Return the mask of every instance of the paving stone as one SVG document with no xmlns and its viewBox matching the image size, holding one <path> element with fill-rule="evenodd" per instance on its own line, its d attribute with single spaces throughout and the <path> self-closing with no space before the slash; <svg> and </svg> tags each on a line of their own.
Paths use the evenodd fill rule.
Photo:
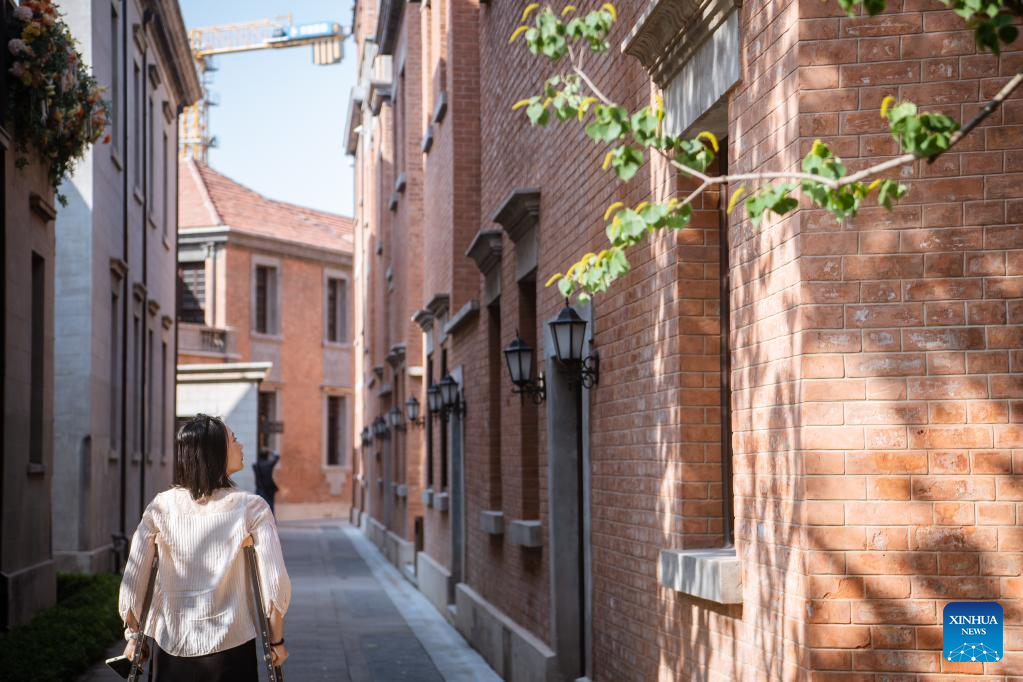
<svg viewBox="0 0 1023 682">
<path fill-rule="evenodd" d="M 464 679 L 464 675 L 444 676 L 435 661 L 440 660 L 444 668 L 450 660 L 475 663 L 477 671 L 471 680 L 497 679 L 489 668 L 437 613 L 438 623 L 425 620 L 421 614 L 430 608 L 423 596 L 407 584 L 396 587 L 390 574 L 385 574 L 374 556 L 364 556 L 367 550 L 354 547 L 361 540 L 345 522 L 315 523 L 308 522 L 281 522 L 280 531 L 285 558 L 293 587 L 292 601 L 286 619 L 286 637 L 291 657 L 284 667 L 289 682 L 313 682 L 326 679 L 335 682 L 445 682 L 451 679 Z M 77 682 L 111 682 L 120 679 L 100 662 Z M 423 611 L 418 617 L 410 618 L 410 607 Z M 430 642 L 431 652 L 427 652 L 423 642 Z M 403 601 L 401 610 L 396 606 L 395 599 Z M 442 636 L 443 646 L 433 646 Z"/>
</svg>

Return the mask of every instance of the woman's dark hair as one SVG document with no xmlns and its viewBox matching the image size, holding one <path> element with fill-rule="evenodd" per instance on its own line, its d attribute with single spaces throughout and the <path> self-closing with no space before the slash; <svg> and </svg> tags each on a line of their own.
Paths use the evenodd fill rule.
<svg viewBox="0 0 1023 682">
<path fill-rule="evenodd" d="M 228 433 L 225 423 L 220 418 L 199 414 L 186 422 L 179 430 L 176 439 L 176 457 L 174 485 L 187 489 L 194 500 L 212 494 L 216 489 L 234 487 L 227 473 Z"/>
</svg>

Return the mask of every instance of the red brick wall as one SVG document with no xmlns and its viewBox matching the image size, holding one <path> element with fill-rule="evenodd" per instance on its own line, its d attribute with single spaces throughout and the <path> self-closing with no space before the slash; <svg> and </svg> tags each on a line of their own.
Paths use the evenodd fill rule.
<svg viewBox="0 0 1023 682">
<path fill-rule="evenodd" d="M 949 598 L 999 599 L 1006 609 L 1008 658 L 982 671 L 995 676 L 1022 670 L 1020 614 L 1023 536 L 1019 531 L 1022 425 L 1023 217 L 1023 106 L 1017 96 L 952 154 L 901 174 L 912 191 L 893 213 L 867 207 L 858 219 L 840 223 L 807 207 L 754 228 L 740 208 L 730 218 L 729 235 L 735 538 L 744 573 L 744 602 L 732 608 L 692 599 L 659 586 L 657 562 L 660 549 L 716 546 L 721 537 L 718 195 L 709 192 L 699 202 L 691 230 L 657 236 L 630 252 L 633 271 L 594 303 L 595 346 L 601 352 L 601 382 L 590 394 L 594 679 L 630 680 L 699 678 L 869 680 L 876 674 L 963 673 L 981 670 L 940 662 L 940 608 Z M 473 77 L 469 20 L 478 9 L 440 1 L 423 10 L 422 122 L 429 122 L 440 82 L 449 89 L 448 119 L 434 127 L 434 147 L 423 159 L 423 303 L 439 292 L 452 295 L 451 314 L 481 293 L 482 278 L 463 254 L 469 240 L 517 186 L 541 188 L 540 247 L 535 320 L 529 320 L 514 275 L 515 245 L 504 239 L 499 348 L 520 331 L 541 346 L 543 325 L 563 305 L 557 292 L 541 283 L 605 241 L 601 215 L 608 204 L 661 198 L 680 181 L 663 163 L 651 163 L 626 185 L 599 169 L 603 153 L 575 124 L 535 130 L 510 104 L 538 91 L 550 65 L 507 39 L 519 22 L 522 6 L 493 3 L 478 8 L 479 72 Z M 729 95 L 728 166 L 734 172 L 793 169 L 819 136 L 855 170 L 895 151 L 876 110 L 889 93 L 965 120 L 1021 66 L 1020 51 L 978 56 L 960 20 L 934 1 L 889 0 L 890 12 L 875 19 L 844 19 L 835 2 L 760 0 L 741 7 L 741 81 Z M 501 507 L 507 520 L 538 516 L 547 536 L 546 412 L 536 410 L 535 461 L 521 447 L 532 421 L 500 365 L 497 391 L 491 385 L 489 312 L 485 309 L 446 343 L 449 369 L 462 364 L 466 378 L 467 581 L 480 595 L 549 644 L 549 547 L 521 549 L 479 530 L 479 511 Z M 633 110 L 651 101 L 654 90 L 639 63 L 614 51 L 586 62 L 602 91 Z M 427 552 L 449 563 L 449 514 L 426 510 Z M 453 135 L 461 105 L 481 91 L 478 134 Z M 647 3 L 622 1 L 611 43 L 617 47 Z M 439 438 L 435 440 L 434 488 L 439 489 Z"/>
<path fill-rule="evenodd" d="M 805 213 L 800 240 L 804 323 L 800 334 L 805 505 L 807 553 L 810 665 L 819 669 L 868 671 L 1021 674 L 1020 585 L 1022 536 L 1016 526 L 1023 431 L 1014 400 L 1023 397 L 1020 360 L 1023 282 L 1019 205 L 1023 196 L 1021 119 L 1019 95 L 949 153 L 931 165 L 921 161 L 900 174 L 911 190 L 892 215 L 872 209 L 843 225 L 814 212 Z M 1023 64 L 1019 50 L 996 56 L 976 53 L 972 32 L 940 3 L 908 0 L 877 20 L 842 19 L 832 6 L 800 2 L 800 33 L 809 39 L 800 48 L 801 151 L 818 135 L 839 150 L 855 170 L 897 151 L 877 112 L 881 99 L 890 94 L 966 122 Z M 1007 656 L 998 664 L 950 664 L 941 659 L 941 610 L 946 600 L 998 600 L 1005 608 Z"/>
<path fill-rule="evenodd" d="M 479 274 L 473 263 L 463 255 L 480 226 L 479 182 L 480 170 L 479 143 L 479 57 L 477 17 L 480 5 L 475 1 L 438 0 L 423 10 L 424 49 L 423 72 L 423 133 L 431 125 L 434 145 L 423 157 L 425 204 L 424 228 L 426 264 L 421 300 L 423 306 L 438 293 L 450 296 L 447 320 L 457 314 L 470 299 L 478 299 Z M 450 511 L 429 509 L 426 516 L 426 552 L 451 569 Z M 442 344 L 447 351 L 447 367 L 450 372 L 459 366 L 470 367 L 476 352 L 475 326 L 458 329 Z M 434 439 L 434 491 L 441 492 L 440 420 L 437 420 Z M 442 319 L 433 325 L 435 381 L 441 378 Z M 447 99 L 447 110 L 439 122 L 435 120 L 436 106 L 443 91 Z M 478 526 L 478 515 L 467 507 L 467 531 Z M 474 436 L 466 432 L 466 457 L 471 457 L 469 442 Z M 471 389 L 466 381 L 467 401 Z"/>
<path fill-rule="evenodd" d="M 351 476 L 346 477 L 339 496 L 331 496 L 324 472 L 324 356 L 324 268 L 346 271 L 346 266 L 281 255 L 268 251 L 257 251 L 228 243 L 226 250 L 226 272 L 225 321 L 236 338 L 236 349 L 241 361 L 253 361 L 253 338 L 251 334 L 252 258 L 254 254 L 279 259 L 280 314 L 279 369 L 272 370 L 280 379 L 280 385 L 272 380 L 268 388 L 279 392 L 278 418 L 286 423 L 285 434 L 278 435 L 282 458 L 277 480 L 280 487 L 277 499 L 282 502 L 349 502 L 351 498 Z M 353 435 L 349 416 L 348 441 L 343 447 L 350 452 Z M 351 413 L 353 395 L 346 394 L 347 407 Z M 301 301 L 303 305 L 289 305 L 289 301 Z"/>
</svg>

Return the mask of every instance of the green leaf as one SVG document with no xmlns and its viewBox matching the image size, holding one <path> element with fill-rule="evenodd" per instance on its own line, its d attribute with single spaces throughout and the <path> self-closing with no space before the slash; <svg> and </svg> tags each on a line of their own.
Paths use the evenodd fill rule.
<svg viewBox="0 0 1023 682">
<path fill-rule="evenodd" d="M 594 120 L 586 126 L 586 131 L 589 136 L 596 141 L 605 142 L 614 142 L 624 135 L 627 129 L 628 121 L 628 114 L 624 108 L 616 106 L 597 105 L 594 110 Z"/>
<path fill-rule="evenodd" d="M 611 161 L 611 165 L 618 175 L 621 180 L 626 182 L 632 178 L 642 165 L 644 158 L 642 152 L 628 145 L 624 145 L 615 149 Z"/>
<path fill-rule="evenodd" d="M 690 203 L 673 209 L 665 221 L 666 228 L 677 230 L 685 227 L 691 222 L 692 214 L 692 208 Z"/>
<path fill-rule="evenodd" d="M 648 106 L 633 114 L 630 120 L 633 136 L 638 143 L 648 146 L 654 142 L 656 137 L 659 121 L 652 109 Z"/>
<path fill-rule="evenodd" d="M 536 101 L 528 106 L 526 110 L 527 115 L 533 125 L 545 126 L 549 119 L 549 113 L 546 107 L 544 107 L 542 102 Z"/>
<path fill-rule="evenodd" d="M 625 209 L 618 212 L 616 216 L 616 220 L 618 227 L 614 243 L 618 245 L 636 243 L 645 234 L 647 227 L 647 223 L 640 215 L 631 209 Z"/>
<path fill-rule="evenodd" d="M 877 200 L 878 204 L 889 210 L 892 209 L 893 200 L 901 199 L 907 193 L 908 189 L 905 185 L 899 184 L 896 180 L 890 179 L 886 179 L 881 182 L 879 187 Z"/>
<path fill-rule="evenodd" d="M 700 172 L 704 172 L 708 168 L 715 158 L 714 152 L 700 138 L 695 138 L 690 140 L 675 139 L 675 160 L 680 164 L 694 169 Z"/>
<path fill-rule="evenodd" d="M 901 102 L 891 109 L 888 117 L 891 134 L 898 142 L 902 151 L 923 157 L 930 157 L 943 152 L 949 148 L 952 135 L 959 129 L 958 123 L 945 115 L 934 113 L 917 114 L 917 108 L 912 102 Z"/>
<path fill-rule="evenodd" d="M 647 224 L 653 227 L 662 227 L 669 213 L 669 210 L 666 204 L 649 204 L 640 211 L 640 215 Z"/>
<path fill-rule="evenodd" d="M 794 183 L 780 183 L 762 188 L 746 199 L 745 205 L 750 218 L 754 225 L 758 226 L 766 214 L 770 212 L 782 215 L 790 211 L 798 205 L 798 201 L 788 195 L 798 186 Z"/>
<path fill-rule="evenodd" d="M 559 291 L 564 298 L 569 298 L 573 292 L 574 286 L 572 280 L 562 277 L 557 284 Z"/>
</svg>

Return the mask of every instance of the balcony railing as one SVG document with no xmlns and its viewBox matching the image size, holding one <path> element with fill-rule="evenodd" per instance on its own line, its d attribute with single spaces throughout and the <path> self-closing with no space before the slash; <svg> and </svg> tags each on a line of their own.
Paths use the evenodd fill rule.
<svg viewBox="0 0 1023 682">
<path fill-rule="evenodd" d="M 228 359 L 236 354 L 236 336 L 230 328 L 217 328 L 204 325 L 181 322 L 179 326 L 179 353 L 188 354 L 218 355 Z"/>
</svg>

